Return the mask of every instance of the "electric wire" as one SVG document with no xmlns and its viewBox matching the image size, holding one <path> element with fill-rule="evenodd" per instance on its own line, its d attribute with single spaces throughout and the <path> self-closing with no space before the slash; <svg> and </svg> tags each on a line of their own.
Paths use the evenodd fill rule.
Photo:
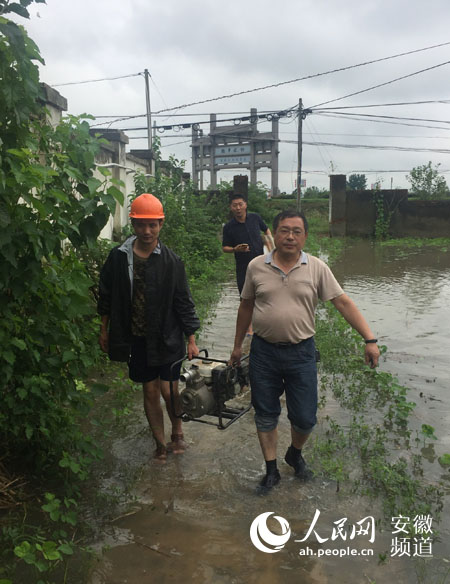
<svg viewBox="0 0 450 584">
<path fill-rule="evenodd" d="M 324 166 L 324 168 L 327 168 L 327 165 L 323 156 L 321 148 L 319 146 L 319 154 L 322 160 L 322 162 Z M 311 129 L 315 131 L 315 128 L 313 123 L 312 122 L 311 118 L 308 119 L 308 124 L 311 128 Z M 330 161 L 332 158 L 325 146 L 325 151 Z M 315 139 L 315 137 L 313 133 L 311 133 L 312 138 Z"/>
<path fill-rule="evenodd" d="M 109 81 L 121 79 L 134 77 L 142 75 L 142 73 L 138 73 L 125 75 L 121 76 L 106 78 L 88 80 L 72 82 L 61 83 L 55 84 L 51 84 L 52 87 L 60 87 L 72 85 L 76 85 L 92 83 L 100 82 L 105 81 Z"/>
<path fill-rule="evenodd" d="M 317 112 L 316 115 L 320 115 L 326 117 L 334 118 L 342 120 L 343 119 L 355 121 L 361 121 L 375 123 L 379 123 L 393 125 L 398 125 L 412 127 L 417 127 L 429 129 L 439 129 L 448 131 L 450 128 L 446 127 L 425 125 L 426 124 L 419 124 L 394 121 L 390 121 L 378 119 L 373 119 L 359 118 L 354 116 L 350 116 L 346 117 L 345 114 L 340 114 L 337 112 L 334 114 L 327 112 Z"/>
<path fill-rule="evenodd" d="M 185 104 L 167 109 L 160 110 L 156 113 L 175 110 L 220 100 L 277 87 L 322 76 L 352 69 L 384 61 L 443 46 L 450 44 L 450 42 L 446 42 L 441 44 L 402 53 L 386 57 L 336 69 L 309 75 L 287 81 L 272 84 L 238 92 Z M 386 83 L 379 86 L 375 86 L 371 88 L 319 104 L 313 107 L 317 107 L 367 91 L 393 82 L 402 79 L 448 64 L 450 61 L 433 66 Z M 293 109 L 298 106 L 294 106 L 289 109 Z"/>
<path fill-rule="evenodd" d="M 354 137 L 387 138 L 393 138 L 416 139 L 437 139 L 448 140 L 450 137 L 448 136 L 436 136 L 414 135 L 382 134 L 372 135 L 368 136 L 368 134 L 344 133 L 320 132 L 303 132 L 303 135 L 330 136 Z M 284 131 L 283 134 L 297 134 L 297 132 Z"/>
<path fill-rule="evenodd" d="M 187 112 L 176 114 L 178 113 L 173 113 L 168 116 L 165 114 L 157 114 L 152 111 L 152 117 L 160 117 L 197 116 L 210 116 L 212 112 L 202 113 L 191 113 Z M 236 112 L 216 112 L 216 115 L 227 115 L 231 116 L 244 115 L 249 115 L 249 111 L 240 111 Z M 97 119 L 106 118 L 126 118 L 131 116 L 124 115 L 93 115 L 93 117 Z M 270 113 L 277 110 L 259 110 L 258 113 Z M 146 116 L 146 114 L 139 114 L 139 116 Z"/>
<path fill-rule="evenodd" d="M 257 113 L 252 116 L 252 115 L 248 113 L 244 116 L 221 119 L 215 121 L 220 123 L 227 122 L 234 122 L 235 127 L 239 126 L 243 122 L 252 122 L 252 118 L 256 121 L 271 121 L 274 119 L 280 119 L 284 117 L 289 117 L 294 116 L 290 110 L 273 110 L 262 113 Z M 210 120 L 199 120 L 201 121 L 173 124 L 166 124 L 158 126 L 154 126 L 155 129 L 162 132 L 169 129 L 181 128 L 185 129 L 197 126 L 211 124 Z M 132 119 L 131 117 L 126 120 L 122 119 L 118 119 L 113 122 L 109 122 L 101 123 L 91 127 L 92 130 L 100 129 L 100 126 L 127 120 Z M 146 127 L 129 127 L 125 128 L 113 128 L 118 131 L 132 131 L 137 129 L 142 130 L 148 129 Z M 133 116 L 134 118 L 146 116 L 137 115 L 139 116 Z"/>
<path fill-rule="evenodd" d="M 450 120 L 440 120 L 423 118 L 407 117 L 396 116 L 392 116 L 381 114 L 368 114 L 353 112 L 332 112 L 337 115 L 348 116 L 358 116 L 361 118 L 379 118 L 396 120 L 409 121 L 417 121 L 435 123 L 441 123 L 450 124 Z"/>
<path fill-rule="evenodd" d="M 450 100 L 422 100 L 424 101 L 402 102 L 385 103 L 377 104 L 354 105 L 352 106 L 335 106 L 331 108 L 315 108 L 316 112 L 318 110 L 322 111 L 331 110 L 345 109 L 360 108 L 385 107 L 398 106 L 411 105 L 434 104 L 450 104 Z"/>
<path fill-rule="evenodd" d="M 393 55 L 335 69 L 308 75 L 290 80 L 266 85 L 250 89 L 196 101 L 183 104 L 169 108 L 161 109 L 153 113 L 158 114 L 173 111 L 185 108 L 230 98 L 260 91 L 314 78 L 373 64 L 396 58 L 413 54 L 445 46 L 450 45 L 450 41 L 444 43 L 400 53 Z M 371 90 L 371 88 L 347 96 L 319 104 L 313 107 L 318 107 L 360 93 Z M 291 110 L 296 109 L 294 105 Z M 418 74 L 418 72 L 410 75 Z M 131 117 L 126 119 L 132 119 Z"/>
<path fill-rule="evenodd" d="M 413 105 L 432 104 L 450 104 L 450 100 L 423 100 L 425 101 L 401 102 L 374 104 L 343 106 L 336 106 L 328 108 L 315 108 L 315 111 L 322 111 L 361 108 L 386 107 L 395 106 Z M 152 111 L 152 117 L 161 117 L 168 118 L 173 117 L 206 116 L 210 116 L 211 112 L 201 113 L 191 113 L 187 112 L 181 113 L 173 113 L 168 116 L 165 114 L 157 114 Z M 128 118 L 132 117 L 136 114 L 130 115 L 126 114 L 116 115 L 98 115 L 92 114 L 95 119 L 103 119 Z M 222 115 L 233 116 L 247 115 L 249 111 L 236 111 L 234 112 L 215 112 L 218 116 Z M 275 110 L 258 110 L 258 113 L 270 113 Z M 141 117 L 145 117 L 147 114 L 137 114 Z"/>
<path fill-rule="evenodd" d="M 186 140 L 182 141 L 169 144 L 161 145 L 162 148 L 167 148 L 181 144 L 189 143 L 191 141 L 189 140 Z"/>
<path fill-rule="evenodd" d="M 378 84 L 362 90 L 355 92 L 324 102 L 315 105 L 309 108 L 313 110 L 321 106 L 338 101 L 373 90 L 378 88 L 383 87 L 401 80 L 403 80 L 425 72 L 433 70 L 446 65 L 450 64 L 450 61 L 446 61 L 436 65 L 399 77 L 389 81 Z"/>
<path fill-rule="evenodd" d="M 303 141 L 303 144 L 314 146 L 326 146 L 342 148 L 353 149 L 387 150 L 410 152 L 428 152 L 446 154 L 450 154 L 450 149 L 428 148 L 420 148 L 397 146 L 392 145 L 387 146 L 381 145 L 348 144 L 327 142 L 317 142 Z M 289 140 L 280 140 L 280 142 L 285 143 L 297 144 L 297 141 Z"/>
</svg>

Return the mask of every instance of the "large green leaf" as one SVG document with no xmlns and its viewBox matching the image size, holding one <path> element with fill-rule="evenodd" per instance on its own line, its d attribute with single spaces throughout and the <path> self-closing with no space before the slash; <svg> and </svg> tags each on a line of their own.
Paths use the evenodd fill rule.
<svg viewBox="0 0 450 584">
<path fill-rule="evenodd" d="M 28 11 L 25 7 L 20 4 L 16 3 L 12 3 L 7 5 L 6 9 L 3 11 L 6 13 L 10 12 L 15 13 L 25 18 L 29 18 L 29 13 Z"/>
</svg>

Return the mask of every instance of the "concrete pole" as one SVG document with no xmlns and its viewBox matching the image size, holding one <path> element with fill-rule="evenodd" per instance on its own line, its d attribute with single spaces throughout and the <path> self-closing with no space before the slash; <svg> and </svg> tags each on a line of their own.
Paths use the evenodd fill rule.
<svg viewBox="0 0 450 584">
<path fill-rule="evenodd" d="M 216 114 L 210 114 L 210 185 L 211 189 L 215 189 L 217 185 L 217 172 L 215 166 L 215 145 L 216 147 L 215 131 L 217 124 L 217 118 Z"/>
<path fill-rule="evenodd" d="M 203 191 L 203 131 L 201 130 L 199 131 L 200 143 L 199 149 L 200 151 L 200 191 Z"/>
<path fill-rule="evenodd" d="M 275 197 L 279 194 L 278 181 L 278 154 L 279 132 L 279 118 L 272 119 L 272 131 L 273 139 L 271 157 L 271 186 L 272 196 Z"/>
<path fill-rule="evenodd" d="M 144 69 L 145 82 L 146 102 L 147 124 L 147 129 L 148 149 L 151 154 L 152 152 L 152 131 L 151 108 L 150 101 L 149 78 L 149 73 L 148 69 Z M 154 167 L 153 154 L 150 162 L 151 168 L 151 174 L 154 174 Z"/>
<path fill-rule="evenodd" d="M 256 159 L 255 144 L 255 139 L 257 132 L 257 108 L 251 108 L 250 117 L 251 115 L 251 132 L 252 136 L 250 138 L 250 183 L 255 186 L 257 182 L 257 175 L 256 164 L 255 157 Z"/>
<path fill-rule="evenodd" d="M 298 158 L 297 181 L 297 211 L 300 212 L 301 210 L 301 197 L 302 163 L 302 132 L 303 112 L 302 99 L 299 99 L 298 114 Z"/>
<path fill-rule="evenodd" d="M 195 144 L 197 140 L 198 136 L 198 130 L 192 126 L 192 173 L 193 181 L 194 185 L 198 188 L 198 178 L 197 157 L 198 148 Z"/>
</svg>

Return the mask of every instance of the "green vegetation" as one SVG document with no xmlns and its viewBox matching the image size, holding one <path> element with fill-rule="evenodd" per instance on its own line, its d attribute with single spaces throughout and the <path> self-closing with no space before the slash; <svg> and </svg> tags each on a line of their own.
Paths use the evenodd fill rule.
<svg viewBox="0 0 450 584">
<path fill-rule="evenodd" d="M 450 238 L 408 238 L 399 239 L 391 238 L 387 240 L 380 242 L 380 245 L 384 247 L 394 246 L 401 246 L 407 248 L 414 249 L 418 249 L 426 247 L 436 247 L 445 252 L 450 248 Z"/>
<path fill-rule="evenodd" d="M 0 312 L 3 325 L 0 334 L 0 353 L 2 377 L 2 410 L 0 416 L 0 442 L 4 456 L 27 466 L 28 471 L 43 471 L 58 464 L 64 452 L 73 450 L 73 444 L 78 440 L 77 417 L 84 415 L 90 399 L 77 389 L 76 381 L 86 369 L 95 363 L 99 354 L 88 345 L 93 336 L 92 305 L 87 301 L 92 283 L 76 253 L 83 246 L 92 248 L 100 231 L 118 201 L 124 201 L 119 187 L 93 177 L 94 157 L 101 143 L 89 135 L 89 126 L 85 120 L 71 117 L 54 128 L 47 121 L 45 111 L 38 101 L 40 89 L 36 61 L 41 61 L 38 50 L 22 28 L 1 17 L 0 22 L 0 50 L 3 82 L 0 91 L 2 117 L 0 140 L 1 259 Z M 14 10 L 18 6 L 13 4 L 3 10 Z"/>
<path fill-rule="evenodd" d="M 386 240 L 389 236 L 389 232 L 393 216 L 402 201 L 408 197 L 406 196 L 399 198 L 393 197 L 391 193 L 382 192 L 378 187 L 372 191 L 372 195 L 375 207 L 375 211 L 376 215 L 374 233 L 375 239 L 379 241 Z"/>
<path fill-rule="evenodd" d="M 330 190 L 323 188 L 321 189 L 315 186 L 311 186 L 313 187 L 307 187 L 302 194 L 302 198 L 305 199 L 328 199 L 330 194 Z"/>
<path fill-rule="evenodd" d="M 409 175 L 406 176 L 407 180 L 411 183 L 411 190 L 412 194 L 424 200 L 430 200 L 443 199 L 448 196 L 448 187 L 444 177 L 439 174 L 439 168 L 440 164 L 437 164 L 433 167 L 430 160 L 427 165 L 418 166 L 412 169 Z"/>
<path fill-rule="evenodd" d="M 430 481 L 424 470 L 423 448 L 437 439 L 434 428 L 426 423 L 413 430 L 410 418 L 416 406 L 408 395 L 408 388 L 400 385 L 397 379 L 388 373 L 362 366 L 363 344 L 358 334 L 353 331 L 337 311 L 328 304 L 320 306 L 317 322 L 316 342 L 321 352 L 319 371 L 321 419 L 321 431 L 317 433 L 312 443 L 311 459 L 315 461 L 317 473 L 328 478 L 332 477 L 336 482 L 336 490 L 345 496 L 363 496 L 380 502 L 385 513 L 382 522 L 388 527 L 392 517 L 402 515 L 408 517 L 430 514 L 437 526 L 443 505 L 445 488 L 444 484 Z M 430 576 L 436 565 L 427 567 L 418 559 L 416 569 Z M 336 402 L 341 407 L 339 423 L 327 411 L 333 410 Z M 445 470 L 450 464 L 450 454 L 443 454 L 438 461 Z M 321 239 L 324 251 L 329 240 Z M 425 578 L 417 581 L 445 581 Z M 434 537 L 440 537 L 435 529 Z M 383 353 L 387 347 L 381 347 Z"/>
<path fill-rule="evenodd" d="M 0 426 L 1 471 L 0 476 L 0 505 L 11 512 L 1 515 L 0 548 L 0 579 L 7 583 L 19 571 L 24 582 L 48 582 L 48 574 L 64 564 L 73 552 L 73 536 L 78 527 L 77 510 L 81 488 L 92 462 L 99 459 L 101 453 L 94 441 L 79 428 L 101 387 L 86 388 L 80 381 L 101 358 L 96 341 L 97 331 L 93 298 L 90 291 L 93 284 L 82 260 L 81 251 L 94 249 L 98 235 L 117 203 L 124 202 L 119 185 L 105 176 L 102 181 L 94 177 L 94 158 L 102 142 L 91 136 L 86 119 L 70 117 L 54 128 L 47 120 L 47 113 L 41 104 L 37 62 L 42 62 L 38 49 L 22 27 L 0 16 L 0 108 L 2 112 L 0 127 L 0 270 L 0 315 L 2 323 L 0 334 L 1 401 Z M 21 0 L 20 4 L 0 1 L 0 12 L 4 15 L 10 11 L 25 18 L 30 0 Z"/>
<path fill-rule="evenodd" d="M 442 507 L 442 494 L 438 487 L 421 480 L 421 456 L 416 457 L 418 447 L 425 441 L 435 439 L 434 428 L 423 424 L 420 436 L 414 441 L 407 421 L 416 404 L 408 399 L 408 391 L 390 373 L 375 371 L 361 365 L 362 349 L 360 337 L 350 329 L 344 319 L 331 306 L 323 305 L 317 320 L 317 343 L 322 355 L 320 379 L 323 408 L 328 398 L 335 400 L 348 412 L 349 422 L 342 426 L 327 416 L 325 422 L 325 437 L 317 437 L 314 449 L 320 459 L 324 459 L 324 470 L 342 484 L 343 478 L 348 479 L 351 470 L 359 469 L 358 477 L 346 482 L 349 489 L 371 497 L 380 495 L 387 519 L 402 514 L 406 516 L 424 513 L 435 513 L 435 518 Z M 404 452 L 399 459 L 392 451 L 392 443 Z M 330 459 L 335 466 L 330 468 Z"/>
<path fill-rule="evenodd" d="M 29 582 L 64 581 L 69 559 L 80 546 L 72 543 L 83 527 L 77 513 L 83 486 L 89 477 L 92 463 L 103 456 L 93 437 L 87 418 L 97 397 L 110 389 L 107 384 L 87 381 L 93 369 L 105 366 L 97 341 L 99 325 L 95 305 L 98 272 L 111 246 L 109 242 L 97 241 L 98 235 L 118 203 L 123 204 L 121 184 L 112 180 L 108 171 L 103 171 L 101 180 L 94 176 L 94 159 L 103 141 L 91 136 L 86 118 L 69 117 L 53 128 L 47 121 L 47 113 L 39 101 L 40 89 L 37 62 L 42 62 L 38 49 L 23 28 L 0 16 L 0 107 L 2 114 L 0 125 L 0 255 L 1 259 L 0 314 L 3 325 L 0 334 L 0 365 L 2 375 L 0 425 L 0 509 L 0 581 L 4 584 L 17 578 Z M 159 171 L 149 186 L 165 203 L 167 221 L 163 232 L 166 242 L 186 260 L 188 275 L 200 313 L 204 316 L 211 301 L 217 297 L 219 283 L 232 265 L 222 254 L 219 235 L 223 213 L 219 202 L 206 203 L 203 197 L 195 198 L 191 184 L 182 190 L 178 187 L 183 166 L 173 159 L 168 177 Z M 20 4 L 0 1 L 0 13 L 14 12 L 25 17 L 31 0 L 21 0 Z M 131 392 L 119 392 L 124 399 L 115 409 L 117 417 L 126 416 Z M 144 177 L 138 177 L 135 188 L 147 187 Z"/>
<path fill-rule="evenodd" d="M 365 174 L 351 174 L 348 178 L 347 185 L 347 189 L 350 190 L 366 190 L 367 188 L 367 180 Z"/>
</svg>

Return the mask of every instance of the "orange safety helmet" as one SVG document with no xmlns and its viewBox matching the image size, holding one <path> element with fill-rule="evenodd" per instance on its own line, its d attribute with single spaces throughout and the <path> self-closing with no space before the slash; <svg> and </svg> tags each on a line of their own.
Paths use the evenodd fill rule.
<svg viewBox="0 0 450 584">
<path fill-rule="evenodd" d="M 154 196 L 148 193 L 144 193 L 134 199 L 131 205 L 129 217 L 136 219 L 164 219 L 165 216 L 161 202 Z"/>
</svg>

